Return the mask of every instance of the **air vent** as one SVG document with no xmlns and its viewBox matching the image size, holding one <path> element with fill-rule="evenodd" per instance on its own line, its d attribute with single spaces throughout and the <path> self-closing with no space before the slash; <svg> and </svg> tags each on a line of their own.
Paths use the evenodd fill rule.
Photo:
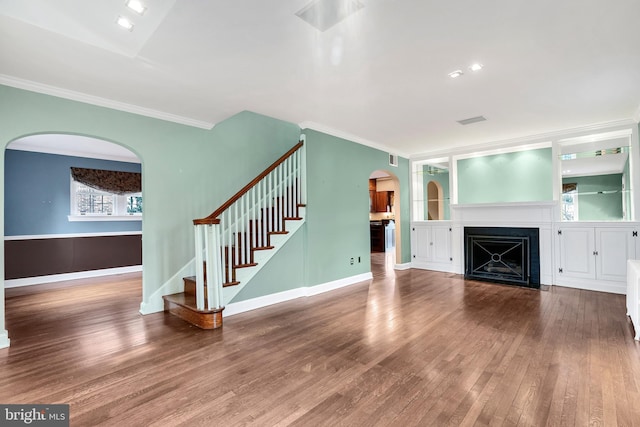
<svg viewBox="0 0 640 427">
<path fill-rule="evenodd" d="M 297 16 L 320 31 L 323 32 L 342 21 L 365 6 L 357 0 L 315 0 L 296 13 Z"/>
<path fill-rule="evenodd" d="M 484 121 L 488 120 L 483 116 L 478 116 L 470 118 L 469 118 L 457 121 L 458 123 L 462 125 L 466 125 L 483 121 Z"/>
<path fill-rule="evenodd" d="M 397 167 L 398 165 L 398 156 L 394 154 L 389 153 L 389 165 L 392 166 Z"/>
</svg>

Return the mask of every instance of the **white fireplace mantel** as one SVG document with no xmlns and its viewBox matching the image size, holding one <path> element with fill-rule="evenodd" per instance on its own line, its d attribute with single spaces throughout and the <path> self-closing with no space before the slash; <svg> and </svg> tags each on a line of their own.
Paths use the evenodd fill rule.
<svg viewBox="0 0 640 427">
<path fill-rule="evenodd" d="M 460 225 L 497 226 L 522 226 L 551 227 L 554 220 L 555 211 L 558 203 L 555 200 L 550 202 L 525 202 L 503 203 L 469 204 L 452 204 L 452 221 Z"/>
</svg>

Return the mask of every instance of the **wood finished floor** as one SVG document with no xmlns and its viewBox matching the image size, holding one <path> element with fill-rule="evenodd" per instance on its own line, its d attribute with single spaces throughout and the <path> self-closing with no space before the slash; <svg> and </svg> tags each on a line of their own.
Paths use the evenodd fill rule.
<svg viewBox="0 0 640 427">
<path fill-rule="evenodd" d="M 134 274 L 87 281 L 83 287 L 67 283 L 6 290 L 6 319 L 12 346 L 0 351 L 0 403 L 70 403 L 72 426 L 116 425 L 121 426 L 173 425 L 344 426 L 480 425 L 531 426 L 640 426 L 640 345 L 633 340 L 632 328 L 625 314 L 624 296 L 554 287 L 547 292 L 461 280 L 460 276 L 420 270 L 384 271 L 384 254 L 374 254 L 374 280 L 328 293 L 226 318 L 222 330 L 202 331 L 166 314 L 138 315 L 141 291 L 140 276 Z"/>
</svg>

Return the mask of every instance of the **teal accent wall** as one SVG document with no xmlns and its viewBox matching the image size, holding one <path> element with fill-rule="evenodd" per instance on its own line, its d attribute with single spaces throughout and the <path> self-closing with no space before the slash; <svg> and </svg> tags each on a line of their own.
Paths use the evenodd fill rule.
<svg viewBox="0 0 640 427">
<path fill-rule="evenodd" d="M 552 158 L 551 147 L 533 150 L 516 152 L 458 160 L 457 165 L 458 187 L 458 204 L 487 203 L 518 202 L 549 201 L 553 200 L 553 183 Z"/>
<path fill-rule="evenodd" d="M 141 231 L 141 221 L 90 221 L 70 222 L 68 219 L 71 209 L 70 167 L 77 167 L 140 173 L 141 165 L 137 163 L 121 162 L 6 149 L 4 169 L 5 177 L 5 207 L 4 230 L 5 236 L 114 232 L 127 231 Z"/>
<path fill-rule="evenodd" d="M 428 174 L 427 170 L 434 167 L 427 165 L 423 165 L 423 188 L 425 193 L 423 196 L 425 200 L 424 204 L 425 220 L 428 220 L 428 207 L 427 186 L 430 181 L 435 181 L 441 184 L 443 192 L 443 209 L 444 217 L 442 220 L 450 220 L 450 198 L 449 177 L 449 173 L 448 171 L 430 175 Z M 444 169 L 439 169 L 440 171 L 444 171 Z"/>
<path fill-rule="evenodd" d="M 220 123 L 211 130 L 205 130 L 4 86 L 0 86 L 0 142 L 3 148 L 14 139 L 32 134 L 51 133 L 79 134 L 106 140 L 125 146 L 136 154 L 142 162 L 144 208 L 143 219 L 143 303 L 194 257 L 193 219 L 206 216 L 299 141 L 300 128 L 296 125 L 248 112 L 242 112 Z M 0 224 L 4 235 L 4 172 L 0 186 L 2 204 Z M 1 149 L 0 164 L 4 165 L 5 150 Z M 1 294 L 2 311 L 0 317 L 4 323 L 3 309 L 4 299 Z M 4 263 L 1 264 L 0 276 L 4 277 Z M 0 332 L 5 328 L 2 322 Z"/>
<path fill-rule="evenodd" d="M 580 221 L 599 220 L 621 220 L 623 217 L 623 211 L 622 174 L 611 174 L 605 175 L 581 177 L 563 178 L 563 184 L 572 183 L 576 183 L 578 192 L 578 218 Z M 612 193 L 603 193 L 605 192 L 614 192 Z"/>
</svg>

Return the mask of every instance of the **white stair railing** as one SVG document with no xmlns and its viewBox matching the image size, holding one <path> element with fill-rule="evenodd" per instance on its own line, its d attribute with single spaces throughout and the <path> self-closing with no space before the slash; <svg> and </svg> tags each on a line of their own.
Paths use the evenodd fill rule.
<svg viewBox="0 0 640 427">
<path fill-rule="evenodd" d="M 254 265 L 253 250 L 269 249 L 269 234 L 285 232 L 285 219 L 297 219 L 299 206 L 304 205 L 306 196 L 305 187 L 305 155 L 303 134 L 301 141 L 218 209 L 207 217 L 194 220 L 196 264 L 196 305 L 199 310 L 221 310 L 224 306 L 222 289 L 226 285 L 235 284 L 235 268 L 239 266 L 245 267 Z"/>
</svg>

